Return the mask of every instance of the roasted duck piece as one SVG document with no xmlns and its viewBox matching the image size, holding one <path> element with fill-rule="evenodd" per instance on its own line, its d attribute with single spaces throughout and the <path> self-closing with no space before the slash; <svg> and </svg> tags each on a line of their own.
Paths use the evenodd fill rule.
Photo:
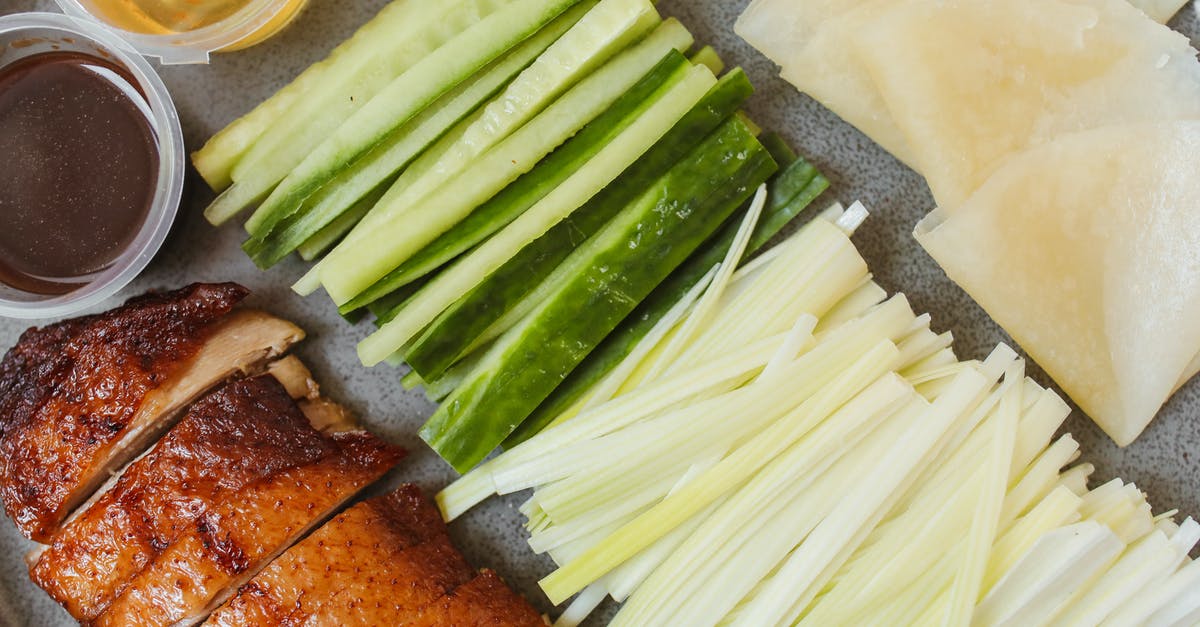
<svg viewBox="0 0 1200 627">
<path fill-rule="evenodd" d="M 32 578 L 82 622 L 110 625 L 166 625 L 199 620 L 270 560 L 368 484 L 378 479 L 397 462 L 402 453 L 363 431 L 347 430 L 344 423 L 324 433 L 313 427 L 283 385 L 270 374 L 232 382 L 197 402 L 182 420 L 145 455 L 131 464 L 114 484 L 68 523 L 38 557 L 31 570 Z"/>
<path fill-rule="evenodd" d="M 107 313 L 74 319 L 26 332 L 0 364 L 0 496 L 10 517 L 27 537 L 45 543 L 64 519 L 116 470 L 162 433 L 189 403 L 235 373 L 253 371 L 303 337 L 303 332 L 293 324 L 254 310 L 230 312 L 248 294 L 246 288 L 233 284 L 197 284 L 175 291 L 138 297 Z"/>
<path fill-rule="evenodd" d="M 452 545 L 437 509 L 413 486 L 405 486 L 392 493 L 361 503 L 341 514 L 288 551 L 239 590 L 238 595 L 210 617 L 207 625 L 226 627 L 292 624 L 376 626 L 381 625 L 452 625 L 460 627 L 479 625 L 544 626 L 542 618 L 526 601 L 511 591 L 491 572 L 476 573 Z"/>
</svg>

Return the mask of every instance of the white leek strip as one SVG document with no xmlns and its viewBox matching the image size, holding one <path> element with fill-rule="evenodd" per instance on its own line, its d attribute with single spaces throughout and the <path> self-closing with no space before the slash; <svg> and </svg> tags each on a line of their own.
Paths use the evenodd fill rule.
<svg viewBox="0 0 1200 627">
<path fill-rule="evenodd" d="M 783 382 L 781 375 L 785 370 L 787 365 L 796 360 L 801 352 L 813 339 L 813 331 L 817 322 L 816 318 L 808 314 L 804 314 L 797 321 L 792 330 L 787 335 L 776 353 L 755 381 L 755 385 L 763 385 L 774 384 Z"/>
<path fill-rule="evenodd" d="M 971 482 L 962 482 L 962 477 L 975 474 L 979 458 L 991 443 L 995 444 L 996 424 L 1004 421 L 997 408 L 983 427 L 975 430 L 967 441 L 939 465 L 932 465 L 914 485 L 915 494 L 901 499 L 887 522 L 875 529 L 870 538 L 836 578 L 836 584 L 806 620 L 815 625 L 842 624 L 862 608 L 855 603 L 855 598 L 869 602 L 897 595 L 909 579 L 903 573 L 923 570 L 934 564 L 948 548 L 945 538 L 965 535 L 977 506 L 971 499 Z M 1010 385 L 990 394 L 1010 393 L 1021 386 Z"/>
<path fill-rule="evenodd" d="M 645 581 L 701 524 L 727 501 L 727 496 L 718 500 L 683 524 L 677 527 L 654 544 L 607 575 L 602 581 L 606 581 L 612 598 L 618 602 L 624 602 L 642 586 Z"/>
<path fill-rule="evenodd" d="M 866 311 L 887 299 L 887 292 L 876 283 L 868 278 L 861 285 L 840 301 L 821 318 L 815 331 L 817 334 L 860 316 Z"/>
<path fill-rule="evenodd" d="M 548 478 L 540 473 L 549 456 L 571 445 L 613 433 L 711 389 L 730 390 L 753 376 L 767 364 L 784 338 L 780 336 L 760 341 L 722 359 L 662 380 L 616 398 L 610 402 L 582 413 L 575 419 L 544 431 L 498 457 L 484 469 L 491 473 L 499 493 L 509 493 L 547 482 Z"/>
<path fill-rule="evenodd" d="M 777 386 L 766 393 L 759 389 L 745 388 L 584 444 L 584 448 L 564 449 L 554 461 L 546 463 L 541 476 L 565 476 L 586 463 L 586 473 L 577 473 L 548 487 L 540 497 L 543 508 L 556 510 L 553 515 L 572 516 L 598 501 L 618 487 L 666 469 L 664 465 L 681 456 L 732 441 L 737 442 L 777 428 L 776 420 L 805 401 L 821 396 L 824 387 L 830 384 L 874 343 L 885 342 L 910 323 L 903 321 L 908 310 L 906 304 L 888 306 L 834 334 L 786 368 L 780 376 L 793 383 L 787 386 Z M 732 415 L 742 415 L 741 419 L 729 420 Z M 888 367 L 895 365 L 890 362 L 879 366 Z"/>
<path fill-rule="evenodd" d="M 946 537 L 956 535 L 968 527 L 973 510 L 969 498 L 971 481 L 961 481 L 961 477 L 950 497 L 943 500 L 932 510 L 913 511 L 912 515 L 900 517 L 876 528 L 830 582 L 830 587 L 813 605 L 808 613 L 799 624 L 806 627 L 835 624 L 851 624 L 855 615 L 869 610 L 872 605 L 895 597 L 911 582 L 907 573 L 924 571 L 933 566 L 948 547 Z"/>
<path fill-rule="evenodd" d="M 607 592 L 600 584 L 593 584 L 579 594 L 558 619 L 553 623 L 553 627 L 578 627 L 600 604 L 605 599 Z"/>
<path fill-rule="evenodd" d="M 1024 513 L 1053 489 L 1061 470 L 1078 456 L 1079 446 L 1071 435 L 1066 434 L 1044 452 L 1015 486 L 1011 488 L 1007 497 L 1001 519 L 1002 528 L 1006 529 L 1016 518 Z"/>
<path fill-rule="evenodd" d="M 1181 560 L 1176 564 L 1176 568 L 1183 562 L 1186 557 L 1200 542 L 1200 523 L 1189 517 L 1176 529 L 1175 533 L 1169 536 L 1172 542 L 1179 550 L 1181 554 Z"/>
<path fill-rule="evenodd" d="M 680 624 L 697 625 L 705 617 L 718 617 L 732 609 L 749 588 L 773 566 L 756 559 L 755 568 L 767 567 L 762 573 L 736 569 L 738 581 L 728 583 L 734 587 L 710 592 L 723 595 L 727 603 L 720 611 L 704 612 L 694 617 L 681 607 L 702 602 L 695 595 L 700 584 L 720 575 L 711 568 L 728 568 L 729 560 L 742 555 L 742 544 L 755 537 L 770 536 L 786 538 L 786 534 L 763 533 L 760 527 L 772 520 L 794 521 L 796 517 L 779 513 L 788 503 L 798 497 L 834 463 L 854 440 L 872 432 L 875 426 L 912 397 L 912 389 L 899 377 L 888 375 L 873 384 L 800 442 L 769 464 L 698 529 L 651 577 L 631 601 L 620 624 L 664 624 L 673 620 Z M 777 560 L 802 538 L 797 538 L 775 554 Z M 746 586 L 740 593 L 731 594 L 740 585 Z"/>
<path fill-rule="evenodd" d="M 1148 627 L 1193 627 L 1200 623 L 1200 588 L 1192 588 L 1187 590 L 1150 618 L 1147 622 Z"/>
<path fill-rule="evenodd" d="M 659 418 L 675 420 L 683 430 L 668 434 L 674 437 L 664 443 L 669 446 L 683 433 L 692 434 L 682 443 L 690 447 L 701 439 L 711 442 L 732 430 L 746 431 L 755 424 L 770 420 L 816 393 L 866 351 L 881 341 L 893 338 L 909 326 L 913 317 L 906 301 L 897 297 L 878 307 L 868 315 L 831 332 L 807 353 L 787 367 L 785 376 L 793 384 L 780 387 L 767 396 L 756 390 L 750 391 L 740 390 L 690 406 Z M 503 456 L 517 455 L 522 449 L 538 452 L 519 471 L 525 479 L 516 481 L 517 468 L 496 473 L 495 478 L 499 490 L 518 489 L 546 483 L 552 478 L 566 477 L 583 461 L 602 464 L 609 472 L 621 473 L 621 468 L 614 463 L 610 449 L 595 448 L 592 439 L 593 451 L 606 455 L 583 458 L 581 452 L 572 448 L 572 443 L 589 444 L 580 438 L 562 440 L 543 446 L 548 440 L 552 441 L 560 430 L 582 431 L 592 427 L 583 416 L 576 420 L 542 433 Z M 640 391 L 617 398 L 599 411 L 616 405 L 631 405 L 622 412 L 634 412 L 655 401 L 653 397 L 631 404 Z M 617 414 L 598 425 L 609 432 L 629 419 L 622 414 Z M 694 422 L 710 423 L 715 420 L 717 424 L 711 433 L 695 427 Z M 730 415 L 748 416 L 745 420 L 727 420 Z M 656 441 L 640 443 L 643 447 L 653 445 Z"/>
<path fill-rule="evenodd" d="M 721 269 L 725 267 L 724 263 L 715 266 L 678 302 L 658 321 L 628 356 L 588 393 L 586 401 L 582 406 L 582 410 L 589 410 L 609 401 L 614 397 L 636 369 L 643 363 L 651 352 L 656 350 L 667 336 L 687 315 L 694 305 L 714 282 L 720 274 Z"/>
<path fill-rule="evenodd" d="M 1026 515 L 1016 521 L 1007 532 L 1003 534 L 993 547 L 983 588 L 989 590 L 995 587 L 1034 546 L 1038 540 L 1055 529 L 1077 522 L 1080 518 L 1078 510 L 1082 502 L 1081 498 L 1066 488 L 1061 487 L 1055 489 Z"/>
<path fill-rule="evenodd" d="M 531 534 L 529 545 L 534 552 L 540 554 L 554 550 L 568 543 L 589 535 L 609 525 L 626 522 L 659 501 L 668 493 L 677 479 L 664 474 L 656 481 L 638 486 L 631 491 L 622 491 L 619 498 L 609 500 L 592 508 L 585 513 L 573 517 L 571 521 L 580 520 L 575 524 L 564 524 L 565 520 L 554 517 L 552 513 L 546 512 L 554 524 L 543 531 Z"/>
<path fill-rule="evenodd" d="M 1042 537 L 977 607 L 972 623 L 976 627 L 987 627 L 993 625 L 1036 625 L 1046 618 L 1054 615 L 1074 592 L 1104 569 L 1121 553 L 1125 546 L 1113 532 L 1101 524 L 1091 521 L 1084 522 L 1057 529 Z"/>
<path fill-rule="evenodd" d="M 1005 375 L 1006 382 L 1012 382 L 1001 401 L 993 430 L 991 457 L 966 545 L 966 557 L 952 587 L 947 614 L 942 624 L 947 626 L 969 625 L 975 605 L 983 596 L 981 592 L 990 552 L 997 536 L 1000 516 L 1006 493 L 1021 411 L 1024 374 L 1024 362 L 1016 361 Z"/>
<path fill-rule="evenodd" d="M 751 339 L 786 331 L 802 313 L 810 313 L 820 318 L 830 308 L 858 286 L 867 275 L 865 262 L 852 243 L 833 225 L 823 220 L 814 220 L 778 247 L 786 250 L 765 268 L 752 283 L 724 300 L 719 313 L 705 331 L 677 359 L 683 363 L 700 363 L 731 351 Z"/>
<path fill-rule="evenodd" d="M 919 363 L 947 348 L 952 344 L 952 337 L 949 333 L 940 335 L 934 333 L 926 327 L 921 331 L 903 339 L 898 346 L 901 352 L 901 362 L 905 365 L 905 369 L 912 365 Z"/>
<path fill-rule="evenodd" d="M 1070 408 L 1054 391 L 1042 389 L 1034 384 L 1035 389 L 1027 390 L 1027 396 L 1034 400 L 1032 407 L 1026 409 L 1022 420 L 1014 453 L 1014 461 L 1009 481 L 1012 486 L 1020 477 L 1025 475 L 1034 461 L 1041 453 L 1047 449 L 1054 435 L 1060 428 L 1070 414 Z"/>
<path fill-rule="evenodd" d="M 657 361 L 650 370 L 646 380 L 653 381 L 675 364 L 675 358 L 710 321 L 740 261 L 744 256 L 749 243 L 767 201 L 767 186 L 764 184 L 759 186 L 754 198 L 725 257 L 720 265 L 720 270 L 695 308 L 661 353 L 656 357 Z"/>
<path fill-rule="evenodd" d="M 1056 483 L 1056 487 L 1062 486 L 1067 488 L 1076 494 L 1081 496 L 1087 493 L 1087 485 L 1091 475 L 1095 472 L 1095 466 L 1089 463 L 1082 463 L 1074 466 L 1062 473 Z"/>
<path fill-rule="evenodd" d="M 856 201 L 839 216 L 834 224 L 848 236 L 852 236 L 865 221 L 869 217 L 869 213 L 861 202 Z"/>
<path fill-rule="evenodd" d="M 1166 609 L 1190 591 L 1200 590 L 1200 561 L 1191 561 L 1172 574 L 1160 585 L 1152 587 L 1137 595 L 1111 615 L 1102 623 L 1102 627 L 1120 627 L 1138 625 L 1169 625 L 1180 624 L 1179 621 L 1172 621 L 1170 615 L 1179 613 Z"/>
<path fill-rule="evenodd" d="M 1090 627 L 1095 626 L 1149 585 L 1166 578 L 1175 568 L 1183 556 L 1160 530 L 1148 535 L 1126 550 L 1124 555 L 1096 581 L 1089 586 L 1059 615 L 1054 618 L 1054 624 L 1066 627 Z"/>
<path fill-rule="evenodd" d="M 966 371 L 959 376 L 953 389 L 932 404 L 927 414 L 911 428 L 846 497 L 832 513 L 824 519 L 781 569 L 768 588 L 762 592 L 746 610 L 741 619 L 743 625 L 768 625 L 793 622 L 836 571 L 856 547 L 854 539 L 861 543 L 874 524 L 887 513 L 881 510 L 890 496 L 901 488 L 907 477 L 920 475 L 922 461 L 929 461 L 937 455 L 937 446 L 992 382 L 978 371 Z"/>
<path fill-rule="evenodd" d="M 763 473 L 775 474 L 776 495 L 759 507 L 741 514 L 742 527 L 693 573 L 682 570 L 676 573 L 677 585 L 684 586 L 669 594 L 654 593 L 646 596 L 657 601 L 656 613 L 630 617 L 629 624 L 710 624 L 734 610 L 741 600 L 753 595 L 759 582 L 767 580 L 775 570 L 836 505 L 857 480 L 861 472 L 882 455 L 891 445 L 920 405 L 908 401 L 890 417 L 881 414 L 871 422 L 887 419 L 879 426 L 858 429 L 843 449 L 835 451 L 820 467 L 805 470 L 800 481 L 789 481 L 787 477 L 797 472 L 778 461 Z M 702 538 L 695 538 L 692 548 L 701 558 L 706 549 Z M 735 525 L 739 511 L 726 510 Z M 763 485 L 768 478 L 755 479 L 756 484 Z M 912 390 L 906 390 L 905 397 L 913 399 Z"/>
<path fill-rule="evenodd" d="M 765 429 L 744 446 L 738 449 L 701 477 L 622 528 L 589 552 L 543 579 L 540 583 L 552 603 L 560 603 L 649 546 L 705 507 L 754 475 L 765 465 L 831 415 L 836 409 L 859 393 L 865 386 L 889 370 L 897 356 L 897 350 L 891 342 L 885 342 L 868 351 L 850 367 L 782 420 Z"/>
</svg>

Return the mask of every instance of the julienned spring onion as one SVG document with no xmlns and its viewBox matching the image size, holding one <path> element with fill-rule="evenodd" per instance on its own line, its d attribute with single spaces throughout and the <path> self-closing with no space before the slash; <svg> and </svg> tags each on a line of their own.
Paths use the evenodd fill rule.
<svg viewBox="0 0 1200 627">
<path fill-rule="evenodd" d="M 950 349 L 952 337 L 929 330 L 929 316 L 915 316 L 901 296 L 887 300 L 846 237 L 862 218 L 855 210 L 826 213 L 757 262 L 728 277 L 717 267 L 619 367 L 549 428 L 467 474 L 437 497 L 444 514 L 451 520 L 493 492 L 534 491 L 524 506 L 533 549 L 549 554 L 560 566 L 542 585 L 556 603 L 581 592 L 557 624 L 576 625 L 607 595 L 624 603 L 613 624 L 763 625 L 896 624 L 993 625 L 1192 625 L 1200 611 L 1200 568 L 1186 557 L 1200 539 L 1200 524 L 1155 516 L 1139 489 L 1117 480 L 1088 491 L 1091 465 L 1076 463 L 1080 447 L 1069 435 L 1053 440 L 1070 409 L 1057 395 L 1024 377 L 1023 363 L 1004 346 L 983 362 L 959 361 Z"/>
</svg>

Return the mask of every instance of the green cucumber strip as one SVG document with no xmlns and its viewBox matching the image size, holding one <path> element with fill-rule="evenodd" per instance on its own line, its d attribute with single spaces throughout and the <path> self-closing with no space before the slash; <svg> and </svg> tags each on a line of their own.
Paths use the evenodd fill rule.
<svg viewBox="0 0 1200 627">
<path fill-rule="evenodd" d="M 461 222 L 439 237 L 391 273 L 342 308 L 348 312 L 366 305 L 441 266 L 477 244 L 512 221 L 581 167 L 623 130 L 660 95 L 682 78 L 689 61 L 673 49 L 666 57 L 601 115 L 590 122 L 577 134 L 497 195 L 473 211 Z"/>
<path fill-rule="evenodd" d="M 515 79 L 507 83 L 501 96 L 487 105 L 470 128 L 476 131 L 481 126 L 501 137 L 508 134 L 505 123 L 515 129 L 525 120 L 517 113 L 540 110 L 543 103 L 534 99 L 528 89 L 521 91 L 520 86 L 528 84 L 528 77 L 532 74 L 546 79 L 540 86 L 546 98 L 551 98 L 604 59 L 622 48 L 635 36 L 639 37 L 660 18 L 646 0 L 586 0 L 573 7 L 579 14 L 569 10 L 557 18 L 556 23 L 569 16 L 569 26 L 524 68 L 520 68 Z M 285 178 L 247 225 L 252 234 L 271 227 L 271 218 L 287 214 L 328 181 L 336 172 L 318 170 L 310 161 Z M 604 10 L 613 4 L 642 5 L 627 9 L 626 22 L 617 24 Z M 543 70 L 548 63 L 556 68 L 567 68 L 559 71 L 564 76 L 554 76 Z M 564 58 L 556 53 L 565 47 L 579 57 Z M 580 41 L 580 32 L 592 35 L 592 41 Z M 474 111 L 483 98 L 469 109 Z M 598 21 L 597 15 L 611 19 Z M 388 201 L 382 207 L 392 206 Z M 443 128 L 449 128 L 455 120 Z"/>
<path fill-rule="evenodd" d="M 359 344 L 359 356 L 365 365 L 375 365 L 387 359 L 399 350 L 438 315 L 507 261 L 526 245 L 542 235 L 614 180 L 648 150 L 717 82 L 706 68 L 694 66 L 688 69 L 688 76 L 657 102 L 583 167 L 516 220 L 440 273 L 395 318 Z"/>
<path fill-rule="evenodd" d="M 407 34 L 416 33 L 437 13 L 431 11 L 426 0 L 395 0 L 383 8 L 376 16 L 357 30 L 354 35 L 339 45 L 324 59 L 310 66 L 292 81 L 269 98 L 210 138 L 202 148 L 192 154 L 193 165 L 213 190 L 220 191 L 232 184 L 232 171 L 243 155 L 279 121 L 313 94 L 337 84 L 349 73 L 378 62 L 380 58 L 386 59 L 392 49 L 388 44 L 402 44 Z M 402 64 L 413 55 L 391 58 Z"/>
<path fill-rule="evenodd" d="M 486 353 L 484 349 L 460 361 L 436 379 L 425 384 L 425 395 L 432 402 L 439 403 L 443 401 L 461 385 L 482 360 Z"/>
<path fill-rule="evenodd" d="M 342 214 L 372 190 L 382 184 L 385 190 L 395 181 L 398 174 L 453 127 L 488 101 L 582 17 L 595 0 L 575 6 L 538 33 L 444 96 L 416 117 L 394 132 L 384 141 L 303 202 L 297 210 L 272 202 L 280 191 L 279 187 L 255 213 L 275 212 L 279 214 L 264 219 L 260 231 L 252 236 L 263 241 L 254 260 L 262 267 L 270 267 Z M 280 216 L 292 215 L 280 225 Z"/>
<path fill-rule="evenodd" d="M 704 65 L 717 75 L 721 74 L 725 68 L 725 64 L 716 51 L 710 46 L 705 46 L 690 57 L 691 62 L 698 65 Z"/>
<path fill-rule="evenodd" d="M 554 272 L 559 286 L 536 310 L 503 335 L 421 429 L 420 436 L 461 473 L 470 469 L 501 443 L 558 384 L 663 280 L 721 225 L 777 167 L 774 161 L 740 120 L 732 118 L 574 253 Z"/>
<path fill-rule="evenodd" d="M 347 211 L 327 225 L 297 247 L 297 252 L 304 261 L 311 261 L 321 256 L 340 241 L 380 198 L 385 190 L 381 187 L 361 199 Z"/>
<path fill-rule="evenodd" d="M 330 75 L 331 80 L 315 89 L 308 98 L 301 99 L 267 130 L 232 170 L 233 185 L 225 190 L 206 210 L 205 215 L 213 224 L 220 224 L 266 197 L 276 185 L 324 142 L 335 135 L 344 123 L 371 106 L 370 102 L 398 78 L 407 75 L 424 60 L 465 32 L 513 4 L 517 0 L 450 0 L 432 5 L 422 3 L 410 9 L 411 15 L 403 29 L 380 34 L 374 41 L 375 45 L 341 72 Z"/>
<path fill-rule="evenodd" d="M 398 77 L 352 116 L 310 154 L 279 184 L 284 190 L 284 206 L 302 201 L 443 95 L 509 50 L 536 33 L 580 0 L 516 0 L 463 31 Z M 261 225 L 252 217 L 246 228 L 254 233 Z"/>
<path fill-rule="evenodd" d="M 673 47 L 671 43 L 655 37 L 630 48 L 573 87 L 529 122 L 482 155 L 469 167 L 398 217 L 376 223 L 356 240 L 353 234 L 321 263 L 321 284 L 340 307 L 360 294 L 531 169 L 557 147 L 569 139 L 588 123 L 600 115 L 660 61 Z M 382 203 L 371 212 L 391 210 Z M 370 214 L 362 223 L 370 223 Z"/>
<path fill-rule="evenodd" d="M 501 96 L 487 106 L 478 117 L 417 162 L 400 178 L 381 204 L 367 219 L 361 232 L 367 232 L 378 223 L 391 220 L 464 171 L 481 155 L 526 124 L 575 84 L 590 74 L 622 50 L 643 37 L 661 23 L 661 18 L 648 0 L 603 0 L 509 85 Z"/>
<path fill-rule="evenodd" d="M 480 344 L 497 336 L 530 311 L 542 297 L 539 293 L 552 288 L 543 281 L 580 243 L 593 235 L 630 202 L 668 171 L 726 119 L 749 97 L 753 89 L 744 72 L 736 71 L 724 76 L 712 90 L 627 171 L 579 210 L 522 250 L 472 291 L 446 310 L 403 353 L 409 365 L 428 379 L 434 378 L 462 356 L 470 353 Z"/>
<path fill-rule="evenodd" d="M 418 387 L 424 386 L 425 382 L 419 376 L 416 372 L 411 371 L 400 379 L 401 385 L 406 391 L 410 391 Z"/>
<path fill-rule="evenodd" d="M 391 320 L 413 295 L 415 295 L 431 277 L 427 276 L 420 279 L 392 292 L 386 296 L 368 305 L 367 309 L 376 318 L 375 322 L 377 326 L 381 326 Z"/>
<path fill-rule="evenodd" d="M 235 169 L 235 184 L 215 202 L 217 212 L 238 211 L 268 194 L 277 184 L 281 184 L 299 199 L 305 198 L 425 108 L 509 49 L 531 36 L 579 0 L 512 0 L 510 2 L 459 33 L 394 79 L 306 155 L 296 155 L 302 159 L 280 183 L 280 166 L 254 171 L 245 180 L 239 180 Z M 293 154 L 274 155 L 277 163 L 293 163 Z M 251 221 L 246 228 L 254 233 L 259 226 Z M 225 195 L 243 188 L 229 200 L 222 202 Z M 243 207 L 235 206 L 241 200 Z"/>
<path fill-rule="evenodd" d="M 739 224 L 735 220 L 662 284 L 556 389 L 504 443 L 504 447 L 511 448 L 535 435 L 573 406 L 597 383 L 625 359 L 661 318 L 695 283 L 727 254 Z M 804 159 L 798 158 L 770 182 L 771 195 L 748 246 L 746 257 L 757 251 L 828 188 L 830 182 Z M 787 199 L 784 191 L 805 182 L 803 189 Z"/>
</svg>

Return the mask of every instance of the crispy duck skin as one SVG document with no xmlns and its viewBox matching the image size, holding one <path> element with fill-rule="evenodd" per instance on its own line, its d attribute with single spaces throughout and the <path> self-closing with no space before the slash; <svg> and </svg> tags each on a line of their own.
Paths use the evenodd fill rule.
<svg viewBox="0 0 1200 627">
<path fill-rule="evenodd" d="M 536 611 L 491 573 L 476 573 L 452 545 L 438 510 L 413 486 L 404 486 L 389 494 L 359 504 L 338 516 L 280 557 L 238 592 L 237 596 L 211 616 L 206 625 L 218 627 L 337 624 L 342 626 L 411 625 L 545 625 Z"/>
<path fill-rule="evenodd" d="M 336 623 L 342 625 L 392 625 L 473 578 L 477 574 L 452 545 L 439 513 L 415 486 L 405 486 L 389 494 L 358 504 L 339 515 L 279 558 L 239 591 L 237 596 L 211 616 L 206 625 L 223 627 L 291 625 Z"/>
<path fill-rule="evenodd" d="M 197 284 L 175 291 L 138 297 L 107 313 L 79 318 L 26 332 L 0 364 L 0 496 L 7 512 L 25 536 L 44 543 L 72 509 L 108 478 L 108 472 L 139 453 L 137 444 L 149 441 L 162 430 L 155 426 L 214 383 L 210 381 L 196 392 L 182 381 L 217 330 L 230 312 L 247 294 L 246 288 L 233 284 Z M 303 333 L 288 323 L 284 339 L 271 338 L 271 348 L 296 341 Z"/>
<path fill-rule="evenodd" d="M 425 607 L 415 616 L 401 624 L 405 627 L 440 627 L 450 625 L 457 627 L 477 627 L 494 626 L 517 627 L 545 627 L 546 621 L 526 600 L 508 588 L 495 572 L 486 569 L 471 581 L 461 586 L 435 602 Z"/>
<path fill-rule="evenodd" d="M 321 471 L 327 467 L 361 462 L 380 474 L 393 464 L 398 453 L 372 440 L 379 450 L 369 449 L 356 457 L 354 446 L 364 438 L 361 434 L 323 435 L 313 428 L 282 385 L 273 376 L 266 375 L 230 383 L 196 403 L 185 416 L 152 450 L 129 466 L 119 479 L 56 535 L 31 568 L 31 577 L 81 622 L 97 618 L 142 570 L 147 568 L 178 539 L 195 530 L 197 522 L 228 501 L 244 501 L 263 482 L 282 481 L 288 473 L 300 470 Z M 386 453 L 376 461 L 367 453 Z M 343 489 L 341 478 L 331 486 Z"/>
</svg>

